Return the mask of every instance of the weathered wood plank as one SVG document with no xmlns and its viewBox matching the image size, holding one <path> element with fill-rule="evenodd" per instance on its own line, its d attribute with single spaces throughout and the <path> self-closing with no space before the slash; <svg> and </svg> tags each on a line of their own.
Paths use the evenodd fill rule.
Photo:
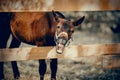
<svg viewBox="0 0 120 80">
<path fill-rule="evenodd" d="M 120 67 L 120 55 L 104 55 L 103 58 L 103 64 L 102 62 L 103 68 L 109 69 L 107 68 L 115 68 Z"/>
<path fill-rule="evenodd" d="M 39 0 L 33 1 L 35 0 L 30 0 L 29 3 L 27 1 L 21 0 L 1 0 L 0 3 L 1 7 L 0 5 L 0 11 L 49 11 L 53 10 L 62 11 L 96 11 L 105 10 L 103 11 L 108 10 L 120 10 L 120 6 L 119 5 L 120 1 L 118 0 L 113 0 L 115 1 L 109 0 L 98 0 L 100 1 L 94 0 L 85 0 L 87 1 L 79 0 L 70 0 L 72 1 L 66 0 Z"/>
<path fill-rule="evenodd" d="M 120 44 L 97 44 L 93 45 L 86 45 L 72 46 L 66 47 L 63 53 L 61 54 L 57 54 L 55 48 L 56 47 L 30 47 L 22 48 L 6 49 L 0 49 L 0 61 L 13 61 L 28 60 L 46 59 L 55 58 L 60 58 L 75 59 L 80 57 L 91 56 L 96 56 L 111 55 L 120 55 Z"/>
</svg>

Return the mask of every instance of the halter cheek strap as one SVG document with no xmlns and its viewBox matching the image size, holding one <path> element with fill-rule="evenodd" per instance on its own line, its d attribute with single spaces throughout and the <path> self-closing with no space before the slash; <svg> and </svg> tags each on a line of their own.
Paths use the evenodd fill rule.
<svg viewBox="0 0 120 80">
<path fill-rule="evenodd" d="M 56 40 L 58 39 L 57 32 L 56 30 L 54 37 L 54 40 L 56 44 L 57 46 L 57 44 Z"/>
<path fill-rule="evenodd" d="M 65 46 L 68 47 L 71 41 L 73 41 L 73 38 L 71 36 L 70 40 L 69 38 Z"/>
</svg>

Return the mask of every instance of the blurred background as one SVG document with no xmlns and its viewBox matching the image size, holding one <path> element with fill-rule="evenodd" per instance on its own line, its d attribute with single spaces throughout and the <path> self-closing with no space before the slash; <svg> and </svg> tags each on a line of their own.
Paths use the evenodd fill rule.
<svg viewBox="0 0 120 80">
<path fill-rule="evenodd" d="M 120 0 L 28 0 L 0 0 L 0 12 L 11 12 L 16 11 L 20 12 L 29 11 L 33 11 L 37 12 L 42 11 L 47 11 L 56 10 L 61 12 L 65 15 L 67 19 L 73 20 L 78 19 L 83 16 L 85 16 L 85 20 L 84 21 L 81 25 L 76 27 L 75 32 L 73 35 L 73 40 L 70 45 L 76 45 L 95 44 L 115 43 L 120 43 L 120 4 L 119 6 Z M 59 66 L 58 64 L 57 80 L 120 80 L 120 68 L 112 69 L 103 69 L 102 66 L 102 62 L 95 65 L 94 64 L 96 60 L 97 59 L 94 57 L 81 57 L 80 60 L 75 61 L 77 60 L 59 59 L 58 62 Z M 38 61 L 36 60 L 32 60 L 28 61 L 18 61 L 18 65 L 21 75 L 21 79 L 19 80 L 39 80 L 38 65 Z M 6 62 L 4 66 L 5 67 L 5 71 L 4 71 L 6 79 L 4 80 L 13 80 L 13 75 L 10 62 Z M 49 64 L 50 60 L 46 60 L 48 66 L 45 78 L 45 80 L 50 80 L 50 74 L 51 72 L 49 67 L 51 65 Z M 24 43 L 22 43 L 20 47 L 30 47 L 32 46 Z M 10 37 L 8 43 L 8 47 L 9 45 L 12 37 Z M 96 58 L 99 59 L 102 57 L 98 57 L 100 58 Z"/>
<path fill-rule="evenodd" d="M 76 27 L 76 31 L 73 35 L 74 40 L 75 40 L 73 44 L 75 45 L 80 44 L 92 44 L 107 43 L 119 43 L 120 41 L 120 11 L 77 11 L 75 12 L 64 12 L 63 14 L 69 19 L 78 19 L 83 16 L 85 16 L 85 20 L 84 21 L 81 25 Z"/>
</svg>

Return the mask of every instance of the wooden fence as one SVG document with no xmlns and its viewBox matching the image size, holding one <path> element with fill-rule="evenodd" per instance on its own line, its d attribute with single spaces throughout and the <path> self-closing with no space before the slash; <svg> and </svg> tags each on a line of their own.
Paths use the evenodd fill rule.
<svg viewBox="0 0 120 80">
<path fill-rule="evenodd" d="M 47 59 L 59 58 L 68 59 L 78 59 L 82 57 L 98 57 L 97 62 L 102 62 L 103 67 L 106 68 L 113 68 L 120 67 L 120 44 L 95 44 L 93 45 L 86 45 L 72 46 L 66 47 L 63 53 L 61 54 L 56 53 L 56 48 L 54 47 L 30 47 L 20 48 L 4 49 L 0 49 L 0 61 L 17 61 L 30 60 Z"/>
</svg>

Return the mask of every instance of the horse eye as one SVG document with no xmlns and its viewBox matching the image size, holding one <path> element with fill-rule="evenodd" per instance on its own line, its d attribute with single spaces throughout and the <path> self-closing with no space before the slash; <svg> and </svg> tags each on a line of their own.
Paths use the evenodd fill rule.
<svg viewBox="0 0 120 80">
<path fill-rule="evenodd" d="M 74 30 L 71 30 L 72 33 L 74 33 Z"/>
<path fill-rule="evenodd" d="M 74 33 L 74 30 L 69 30 L 69 32 Z"/>
<path fill-rule="evenodd" d="M 67 32 L 74 33 L 74 30 L 70 30 Z"/>
<path fill-rule="evenodd" d="M 57 28 L 60 28 L 60 26 L 57 26 Z"/>
</svg>

